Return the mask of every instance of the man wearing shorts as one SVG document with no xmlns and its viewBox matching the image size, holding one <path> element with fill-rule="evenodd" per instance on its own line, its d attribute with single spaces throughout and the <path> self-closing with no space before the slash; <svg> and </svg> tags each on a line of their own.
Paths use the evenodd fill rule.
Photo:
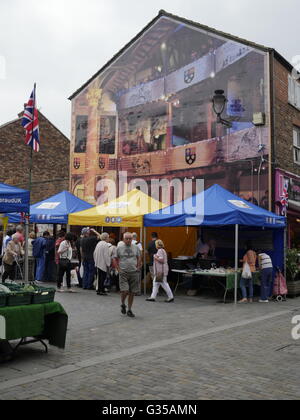
<svg viewBox="0 0 300 420">
<path fill-rule="evenodd" d="M 128 232 L 123 235 L 123 242 L 117 248 L 118 265 L 119 277 L 119 283 L 121 295 L 121 313 L 125 315 L 127 312 L 127 316 L 134 318 L 135 316 L 132 311 L 132 306 L 134 298 L 134 295 L 140 293 L 139 284 L 139 272 L 141 265 L 141 253 L 137 245 L 132 244 L 132 234 Z M 128 311 L 125 303 L 128 296 Z"/>
</svg>

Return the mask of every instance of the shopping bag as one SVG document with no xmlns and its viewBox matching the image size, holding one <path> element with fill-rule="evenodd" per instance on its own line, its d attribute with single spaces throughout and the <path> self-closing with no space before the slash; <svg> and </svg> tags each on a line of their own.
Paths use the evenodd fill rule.
<svg viewBox="0 0 300 420">
<path fill-rule="evenodd" d="M 251 279 L 252 277 L 252 275 L 250 267 L 248 263 L 246 262 L 245 262 L 243 267 L 242 278 L 247 279 Z"/>
<path fill-rule="evenodd" d="M 71 271 L 71 285 L 74 286 L 78 285 L 79 284 L 76 270 L 74 269 L 72 270 Z M 63 281 L 63 287 L 67 287 L 66 276 L 66 274 L 64 274 Z"/>
<path fill-rule="evenodd" d="M 84 273 L 84 269 L 83 264 L 81 264 L 79 272 L 81 278 L 83 278 Z"/>
</svg>

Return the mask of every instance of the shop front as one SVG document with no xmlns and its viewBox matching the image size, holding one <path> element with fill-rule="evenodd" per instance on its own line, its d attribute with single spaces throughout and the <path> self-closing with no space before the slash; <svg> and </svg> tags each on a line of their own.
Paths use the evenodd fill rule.
<svg viewBox="0 0 300 420">
<path fill-rule="evenodd" d="M 288 248 L 300 248 L 300 177 L 294 174 L 278 169 L 276 171 L 275 194 L 276 214 L 287 215 L 288 235 Z"/>
</svg>

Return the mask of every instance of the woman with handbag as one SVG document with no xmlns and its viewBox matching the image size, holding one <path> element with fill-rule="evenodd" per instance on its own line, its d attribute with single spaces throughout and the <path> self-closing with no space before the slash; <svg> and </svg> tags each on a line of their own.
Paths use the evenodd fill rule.
<svg viewBox="0 0 300 420">
<path fill-rule="evenodd" d="M 158 292 L 160 285 L 164 289 L 167 294 L 168 298 L 165 302 L 168 303 L 174 302 L 174 297 L 170 287 L 167 281 L 167 278 L 169 270 L 167 256 L 167 254 L 164 248 L 164 243 L 159 239 L 154 243 L 157 249 L 157 253 L 153 256 L 153 271 L 154 275 L 153 284 L 153 288 L 152 293 L 150 298 L 146 299 L 146 301 L 155 302 Z"/>
<path fill-rule="evenodd" d="M 57 292 L 63 292 L 62 286 L 64 273 L 66 273 L 67 288 L 69 292 L 75 292 L 71 287 L 71 268 L 72 250 L 72 246 L 71 241 L 73 240 L 73 236 L 71 233 L 67 233 L 64 240 L 60 244 L 57 253 L 59 257 L 58 273 L 57 286 Z"/>
<path fill-rule="evenodd" d="M 257 255 L 253 248 L 251 242 L 247 242 L 246 247 L 247 251 L 243 258 L 243 269 L 242 276 L 240 282 L 240 286 L 242 293 L 243 298 L 238 303 L 253 303 L 253 282 L 252 273 L 256 272 L 256 267 Z M 249 290 L 249 296 L 248 298 L 247 291 L 247 286 Z"/>
</svg>

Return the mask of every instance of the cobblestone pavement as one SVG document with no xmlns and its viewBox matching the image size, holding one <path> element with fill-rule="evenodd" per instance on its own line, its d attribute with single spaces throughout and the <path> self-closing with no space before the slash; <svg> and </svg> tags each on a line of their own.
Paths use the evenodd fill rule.
<svg viewBox="0 0 300 420">
<path fill-rule="evenodd" d="M 114 293 L 107 297 L 97 296 L 94 292 L 81 290 L 75 294 L 59 294 L 56 298 L 64 307 L 69 316 L 69 324 L 65 351 L 50 346 L 48 354 L 44 353 L 42 346 L 38 343 L 22 347 L 13 361 L 0 365 L 0 400 L 26 399 L 35 400 L 77 399 L 82 400 L 131 400 L 246 399 L 300 399 L 300 342 L 292 339 L 292 317 L 300 314 L 300 298 L 281 303 L 237 305 L 216 303 L 216 298 L 177 296 L 174 304 L 166 304 L 163 297 L 159 297 L 156 303 L 145 302 L 144 296 L 137 297 L 134 304 L 135 320 L 121 315 L 119 296 Z"/>
</svg>

